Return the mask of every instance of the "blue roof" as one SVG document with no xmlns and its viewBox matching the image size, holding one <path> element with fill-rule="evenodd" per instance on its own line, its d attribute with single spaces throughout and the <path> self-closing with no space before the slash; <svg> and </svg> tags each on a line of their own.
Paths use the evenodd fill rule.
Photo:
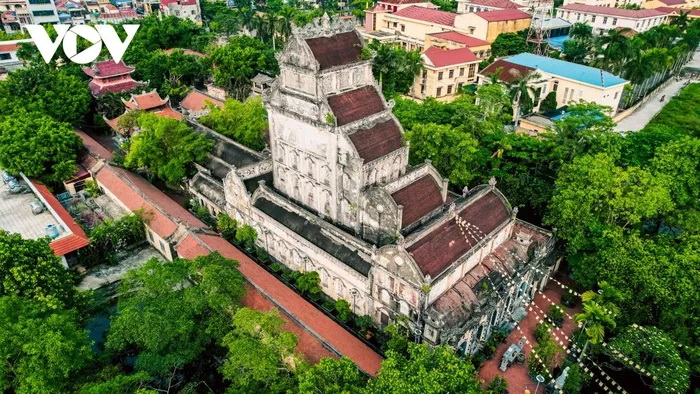
<svg viewBox="0 0 700 394">
<path fill-rule="evenodd" d="M 533 68 L 539 69 L 547 73 L 588 84 L 601 87 L 609 87 L 625 83 L 627 81 L 608 72 L 596 68 L 573 63 L 562 60 L 537 55 L 529 53 L 522 53 L 504 59 L 511 63 Z"/>
<path fill-rule="evenodd" d="M 551 37 L 549 40 L 549 45 L 554 48 L 560 50 L 564 47 L 563 46 L 564 41 L 568 40 L 570 36 L 566 35 L 562 35 L 564 36 Z"/>
</svg>

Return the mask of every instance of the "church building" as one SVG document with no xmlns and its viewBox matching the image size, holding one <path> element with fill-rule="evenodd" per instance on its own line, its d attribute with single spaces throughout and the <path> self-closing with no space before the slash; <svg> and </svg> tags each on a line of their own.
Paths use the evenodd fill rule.
<svg viewBox="0 0 700 394">
<path fill-rule="evenodd" d="M 535 290 L 543 288 L 558 265 L 552 233 L 516 218 L 517 212 L 497 188 L 495 180 L 457 194 L 449 191 L 448 182 L 428 161 L 418 166 L 409 166 L 409 147 L 403 137 L 403 128 L 392 113 L 393 101 L 386 101 L 371 72 L 372 61 L 353 23 L 325 16 L 304 27 L 295 29 L 284 50 L 277 57 L 281 74 L 263 94 L 269 121 L 269 151 L 255 153 L 209 130 L 218 142 L 214 152 L 190 183 L 190 191 L 213 212 L 224 212 L 256 229 L 259 243 L 272 257 L 294 270 L 319 272 L 323 291 L 333 298 L 347 300 L 357 315 L 369 315 L 380 326 L 401 320 L 427 344 L 447 343 L 468 354 L 477 351 L 494 330 L 521 319 Z"/>
</svg>

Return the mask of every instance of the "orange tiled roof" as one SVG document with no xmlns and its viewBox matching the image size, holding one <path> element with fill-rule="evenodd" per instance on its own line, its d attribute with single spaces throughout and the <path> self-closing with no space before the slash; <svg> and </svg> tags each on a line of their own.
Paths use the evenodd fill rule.
<svg viewBox="0 0 700 394">
<path fill-rule="evenodd" d="M 32 183 L 42 199 L 48 206 L 59 218 L 71 233 L 71 234 L 57 239 L 49 244 L 56 256 L 62 256 L 82 248 L 89 245 L 89 240 L 86 234 L 82 228 L 73 218 L 50 191 L 46 186 L 32 179 Z"/>
<path fill-rule="evenodd" d="M 224 104 L 224 102 L 220 100 L 211 97 L 197 90 L 193 90 L 181 101 L 180 106 L 185 109 L 189 111 L 200 111 L 206 108 L 209 103 L 213 104 L 221 108 Z"/>
</svg>

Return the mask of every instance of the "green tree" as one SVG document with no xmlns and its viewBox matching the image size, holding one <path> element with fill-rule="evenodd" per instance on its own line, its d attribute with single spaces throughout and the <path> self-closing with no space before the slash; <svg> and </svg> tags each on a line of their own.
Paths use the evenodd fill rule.
<svg viewBox="0 0 700 394">
<path fill-rule="evenodd" d="M 233 317 L 233 330 L 224 337 L 223 344 L 228 349 L 228 355 L 220 370 L 225 379 L 232 382 L 231 389 L 242 392 L 284 392 L 291 389 L 297 385 L 295 371 L 299 368 L 303 369 L 304 363 L 302 359 L 295 354 L 294 350 L 298 342 L 298 338 L 292 333 L 283 330 L 284 321 L 276 310 L 264 312 L 242 307 Z"/>
<path fill-rule="evenodd" d="M 375 41 L 368 46 L 375 53 L 372 65 L 373 75 L 379 82 L 386 97 L 392 96 L 395 94 L 406 94 L 413 85 L 415 77 L 423 70 L 423 63 L 420 52 L 416 51 L 408 51 L 393 44 L 389 43 L 382 43 Z"/>
<path fill-rule="evenodd" d="M 573 317 L 575 321 L 583 324 L 583 329 L 587 338 L 586 342 L 579 356 L 579 361 L 583 358 L 586 352 L 589 343 L 594 345 L 603 342 L 606 333 L 606 329 L 612 329 L 616 327 L 615 316 L 611 311 L 594 301 L 587 301 L 583 303 L 583 311 Z"/>
<path fill-rule="evenodd" d="M 101 394 L 128 393 L 139 392 L 150 379 L 150 377 L 145 372 L 138 372 L 129 375 L 119 374 L 108 378 L 103 381 L 88 383 L 82 386 L 80 390 L 80 394 Z"/>
<path fill-rule="evenodd" d="M 248 96 L 252 78 L 259 73 L 275 75 L 279 72 L 277 63 L 272 50 L 260 41 L 246 36 L 236 36 L 230 40 L 228 44 L 213 51 L 211 55 L 212 61 L 215 66 L 213 70 L 213 76 L 215 83 L 224 88 L 237 99 L 241 100 Z"/>
<path fill-rule="evenodd" d="M 232 99 L 227 99 L 223 108 L 212 106 L 210 113 L 206 116 L 200 118 L 200 122 L 210 128 L 252 149 L 260 151 L 264 149 L 266 144 L 265 137 L 268 127 L 267 112 L 260 97 L 252 97 L 243 102 Z"/>
<path fill-rule="evenodd" d="M 0 372 L 0 389 L 5 392 L 30 393 L 68 392 L 81 369 L 89 365 L 93 356 L 87 332 L 80 327 L 77 311 L 72 310 L 59 310 L 47 312 L 43 303 L 15 297 L 0 297 Z"/>
<path fill-rule="evenodd" d="M 131 138 L 128 152 L 125 158 L 125 165 L 130 168 L 145 167 L 149 172 L 173 185 L 177 185 L 186 177 L 194 162 L 203 162 L 214 143 L 204 135 L 194 131 L 183 122 L 172 118 L 158 116 L 152 113 L 143 113 L 138 118 L 138 122 L 141 132 Z"/>
<path fill-rule="evenodd" d="M 446 346 L 439 346 L 431 348 L 424 344 L 407 343 L 407 355 L 394 350 L 387 351 L 387 357 L 382 363 L 382 367 L 376 379 L 370 382 L 367 388 L 367 392 L 374 393 L 481 393 L 481 384 L 478 380 L 472 364 L 461 360 L 456 356 L 453 349 Z"/>
<path fill-rule="evenodd" d="M 546 113 L 551 112 L 557 109 L 557 107 L 556 92 L 550 92 L 541 103 L 540 106 L 540 112 L 542 113 Z"/>
<path fill-rule="evenodd" d="M 68 74 L 65 70 L 53 68 L 42 62 L 37 65 L 11 72 L 5 81 L 0 82 L 0 118 L 4 115 L 10 115 L 13 109 L 23 109 L 28 113 L 37 112 L 45 114 L 59 122 L 77 123 L 83 120 L 88 112 L 91 101 L 91 97 L 87 84 L 78 77 Z M 23 118 L 26 114 L 19 113 L 11 116 Z M 8 100 L 4 104 L 3 100 Z"/>
<path fill-rule="evenodd" d="M 527 361 L 528 366 L 528 370 L 531 376 L 541 375 L 547 377 L 552 375 L 552 371 L 556 364 L 557 354 L 563 350 L 560 346 L 555 343 L 550 334 L 548 337 L 533 346 Z"/>
<path fill-rule="evenodd" d="M 350 394 L 358 394 L 363 392 L 363 389 L 366 384 L 366 379 L 362 375 L 355 364 L 349 359 L 344 356 L 339 359 L 331 358 L 324 358 L 316 365 L 299 375 L 299 392 L 303 394 L 320 394 L 327 393 Z"/>
<path fill-rule="evenodd" d="M 216 226 L 217 230 L 221 233 L 224 238 L 229 241 L 235 240 L 236 234 L 238 227 L 238 222 L 225 213 L 222 213 L 217 216 L 217 221 Z"/>
<path fill-rule="evenodd" d="M 349 303 L 345 300 L 340 299 L 335 302 L 335 310 L 337 311 L 338 317 L 341 321 L 346 322 L 350 320 L 352 316 L 352 310 Z"/>
<path fill-rule="evenodd" d="M 244 246 L 251 251 L 255 244 L 258 235 L 256 230 L 249 225 L 245 224 L 237 230 L 236 237 L 236 241 Z"/>
<path fill-rule="evenodd" d="M 585 40 L 589 40 L 593 38 L 593 30 L 592 26 L 587 23 L 583 22 L 577 22 L 572 25 L 568 35 L 573 39 Z"/>
<path fill-rule="evenodd" d="M 616 166 L 612 158 L 606 154 L 581 156 L 569 165 L 565 165 L 559 173 L 554 194 L 546 221 L 557 228 L 557 234 L 566 241 L 570 253 L 592 248 L 595 240 L 607 231 L 613 230 L 615 226 L 626 227 L 639 226 L 647 219 L 656 217 L 671 210 L 673 206 L 668 190 L 665 186 L 665 182 L 644 169 L 633 167 L 623 168 Z"/>
<path fill-rule="evenodd" d="M 181 100 L 190 88 L 189 87 L 203 83 L 210 69 L 209 60 L 192 54 L 185 54 L 182 49 L 178 49 L 169 54 L 163 51 L 156 51 L 150 52 L 140 59 L 136 66 L 136 76 L 139 80 L 148 81 L 150 89 L 157 89 L 162 97 L 169 96 L 177 100 Z"/>
<path fill-rule="evenodd" d="M 478 142 L 473 136 L 459 128 L 454 128 L 450 126 L 430 123 L 415 125 L 406 135 L 406 139 L 411 143 L 410 160 L 413 165 L 420 164 L 427 159 L 431 160 L 433 165 L 443 174 L 447 176 L 451 183 L 461 186 L 468 184 L 475 176 L 473 172 L 472 157 L 477 150 Z"/>
<path fill-rule="evenodd" d="M 627 328 L 614 338 L 603 351 L 622 368 L 630 369 L 635 373 L 640 367 L 649 372 L 653 378 L 652 390 L 657 393 L 665 393 L 676 392 L 681 393 L 688 392 L 690 385 L 690 372 L 689 363 L 683 359 L 679 353 L 678 347 L 672 339 L 662 331 L 654 327 L 634 327 Z M 612 348 L 623 355 L 628 359 L 621 359 L 617 352 L 612 352 Z M 630 368 L 630 364 L 637 366 L 637 368 Z"/>
<path fill-rule="evenodd" d="M 57 310 L 66 307 L 70 308 L 77 305 L 79 297 L 73 285 L 71 274 L 64 267 L 59 257 L 55 256 L 49 245 L 50 240 L 46 237 L 36 240 L 24 239 L 18 234 L 13 234 L 0 230 L 0 296 L 16 296 L 42 303 L 44 308 Z"/>
<path fill-rule="evenodd" d="M 497 58 L 521 53 L 525 52 L 529 52 L 529 48 L 527 44 L 526 37 L 527 30 L 516 33 L 502 33 L 497 36 L 491 46 L 492 57 Z"/>
<path fill-rule="evenodd" d="M 586 60 L 590 53 L 590 42 L 582 39 L 569 39 L 563 42 L 562 51 L 567 61 L 580 64 L 585 64 Z"/>
<path fill-rule="evenodd" d="M 139 269 L 128 271 L 119 288 L 118 312 L 113 318 L 106 346 L 110 350 L 119 352 L 135 348 L 139 351 L 135 368 L 156 376 L 166 376 L 194 360 L 209 345 L 221 340 L 229 329 L 231 316 L 240 307 L 241 299 L 245 292 L 245 281 L 236 268 L 238 264 L 215 253 L 190 260 L 177 259 L 168 263 L 162 263 L 156 259 L 152 259 Z"/>
<path fill-rule="evenodd" d="M 104 94 L 96 98 L 97 104 L 97 111 L 108 119 L 113 119 L 123 114 L 125 110 L 125 106 L 121 100 L 127 98 L 129 93 L 116 93 L 108 91 Z"/>
<path fill-rule="evenodd" d="M 515 116 L 514 121 L 517 126 L 520 114 L 526 114 L 531 112 L 537 100 L 539 100 L 538 93 L 532 86 L 533 82 L 539 81 L 542 76 L 537 72 L 530 72 L 523 75 L 517 75 L 514 81 L 508 84 L 509 94 L 513 103 Z"/>
<path fill-rule="evenodd" d="M 318 272 L 312 271 L 308 271 L 300 274 L 295 280 L 295 284 L 300 291 L 305 294 L 312 295 L 316 295 L 321 293 L 321 287 L 320 285 L 321 281 Z"/>
<path fill-rule="evenodd" d="M 0 116 L 0 166 L 11 173 L 16 174 L 20 172 L 31 178 L 38 178 L 48 183 L 56 184 L 73 177 L 77 171 L 77 152 L 82 146 L 82 141 L 73 131 L 69 124 L 56 121 L 50 117 L 41 113 L 19 110 L 4 118 Z"/>
</svg>

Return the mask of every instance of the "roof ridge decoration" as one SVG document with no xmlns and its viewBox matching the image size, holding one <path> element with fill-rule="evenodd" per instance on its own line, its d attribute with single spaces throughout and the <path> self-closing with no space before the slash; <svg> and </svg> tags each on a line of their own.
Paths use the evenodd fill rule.
<svg viewBox="0 0 700 394">
<path fill-rule="evenodd" d="M 330 37 L 338 34 L 350 32 L 355 29 L 355 23 L 353 19 L 344 20 L 336 16 L 330 17 L 326 12 L 324 15 L 315 19 L 303 27 L 299 27 L 293 24 L 292 27 L 292 34 L 303 39 L 308 39 L 320 37 Z"/>
</svg>

